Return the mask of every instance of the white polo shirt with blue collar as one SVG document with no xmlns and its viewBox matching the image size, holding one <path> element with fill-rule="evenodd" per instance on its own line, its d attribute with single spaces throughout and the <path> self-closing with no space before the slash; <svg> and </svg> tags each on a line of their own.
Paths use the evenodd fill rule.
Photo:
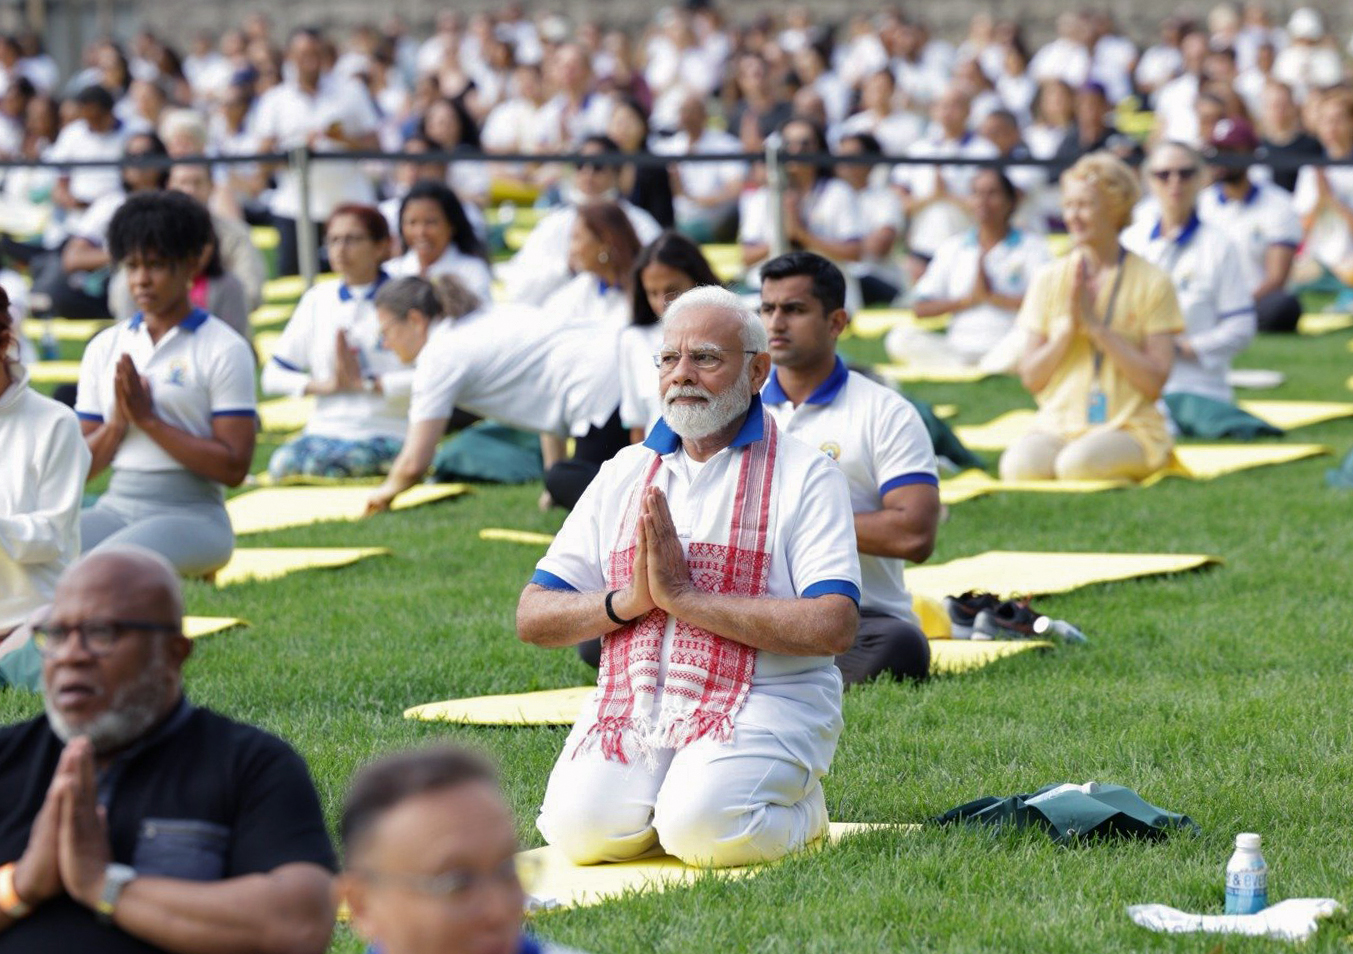
<svg viewBox="0 0 1353 954">
<path fill-rule="evenodd" d="M 1184 339 L 1196 353 L 1196 359 L 1177 355 L 1163 393 L 1185 393 L 1230 402 L 1234 395 L 1225 378 L 1233 358 L 1246 349 L 1258 331 L 1252 284 L 1242 263 L 1242 253 L 1227 232 L 1202 222 L 1196 211 L 1174 239 L 1162 236 L 1160 219 L 1141 218 L 1122 232 L 1121 245 L 1170 274 L 1185 321 Z"/>
<path fill-rule="evenodd" d="M 1011 228 L 1004 239 L 983 254 L 974 228 L 948 239 L 940 245 L 912 292 L 913 300 L 953 300 L 968 297 L 975 287 L 978 263 L 981 262 L 991 290 L 1004 296 L 1023 297 L 1033 276 L 1051 257 L 1044 237 Z M 968 361 L 976 363 L 1014 328 L 1016 311 L 991 304 L 981 304 L 954 314 L 946 333 L 946 343 Z"/>
<path fill-rule="evenodd" d="M 317 396 L 316 409 L 303 431 L 308 435 L 348 441 L 363 441 L 378 438 L 403 439 L 406 430 L 413 366 L 405 363 L 383 345 L 373 298 L 389 276 L 382 270 L 370 285 L 351 287 L 339 279 L 320 283 L 305 292 L 286 326 L 271 359 L 263 368 L 261 387 L 266 395 L 301 396 L 311 380 L 331 381 L 335 373 L 335 344 L 337 332 L 344 331 L 349 348 L 355 351 L 364 377 L 381 381 L 381 393 L 345 393 Z"/>
<path fill-rule="evenodd" d="M 883 497 L 895 488 L 918 484 L 939 486 L 938 469 L 931 438 L 917 410 L 896 391 L 849 370 L 839 356 L 832 374 L 796 409 L 780 385 L 774 369 L 761 394 L 766 407 L 784 431 L 836 462 L 848 481 L 852 513 L 874 512 L 883 508 Z M 911 598 L 903 582 L 903 560 L 859 553 L 862 586 L 861 609 L 916 622 Z"/>
<path fill-rule="evenodd" d="M 123 354 L 130 355 L 139 374 L 148 381 L 155 412 L 163 422 L 198 437 L 210 438 L 215 417 L 255 417 L 254 358 L 249 344 L 225 322 L 201 309 L 196 309 L 154 343 L 140 313 L 101 332 L 88 345 L 81 363 L 75 410 L 82 420 L 102 423 L 116 405 L 114 385 L 116 368 Z M 113 470 L 159 472 L 185 470 L 184 466 L 132 423 L 111 462 Z"/>
<path fill-rule="evenodd" d="M 765 438 L 762 398 L 754 395 L 746 420 L 731 444 L 701 464 L 686 456 L 680 438 L 660 419 L 643 443 L 627 447 L 603 465 L 539 563 L 531 581 L 548 589 L 603 593 L 607 588 L 606 571 L 634 484 L 643 480 L 657 453 L 662 460 L 651 484 L 664 491 L 684 552 L 695 542 L 727 543 L 729 529 L 726 522 L 718 526 L 720 508 L 703 504 L 707 500 L 732 498 L 737 491 L 742 449 Z M 773 509 L 771 555 L 766 597 L 779 599 L 810 598 L 836 593 L 860 602 L 860 575 L 849 492 L 842 474 L 822 454 L 780 430 Z M 792 656 L 759 650 L 752 687 L 760 680 L 828 670 L 835 664 L 832 656 Z M 669 656 L 675 621 L 669 618 L 664 640 L 663 660 Z"/>
<path fill-rule="evenodd" d="M 1303 241 L 1303 230 L 1291 193 L 1270 183 L 1251 183 L 1245 196 L 1238 201 L 1228 199 L 1219 183 L 1200 193 L 1197 212 L 1202 221 L 1219 229 L 1233 240 L 1241 254 L 1241 263 L 1251 286 L 1257 288 L 1263 283 L 1265 272 L 1265 257 L 1270 246 L 1282 246 L 1295 251 Z"/>
</svg>

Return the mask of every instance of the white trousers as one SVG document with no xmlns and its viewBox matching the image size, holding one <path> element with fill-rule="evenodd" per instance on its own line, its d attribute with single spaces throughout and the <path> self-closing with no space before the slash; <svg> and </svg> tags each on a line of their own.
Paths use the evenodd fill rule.
<svg viewBox="0 0 1353 954">
<path fill-rule="evenodd" d="M 724 744 L 703 738 L 680 749 L 660 749 L 651 768 L 631 743 L 626 746 L 627 763 L 605 760 L 595 744 L 580 752 L 577 748 L 595 722 L 595 701 L 590 702 L 569 736 L 550 777 L 537 826 L 548 843 L 561 849 L 575 864 L 625 861 L 658 847 L 689 864 L 720 868 L 774 860 L 826 834 L 828 819 L 820 780 L 828 770 L 841 730 L 841 679 L 835 666 L 802 674 L 757 680 L 735 720 L 733 741 Z"/>
</svg>

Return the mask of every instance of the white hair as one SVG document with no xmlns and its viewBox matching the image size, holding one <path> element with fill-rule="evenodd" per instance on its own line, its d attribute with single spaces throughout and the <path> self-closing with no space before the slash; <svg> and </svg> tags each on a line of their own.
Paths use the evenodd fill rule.
<svg viewBox="0 0 1353 954">
<path fill-rule="evenodd" d="M 767 332 L 757 312 L 746 304 L 743 298 L 720 286 L 709 285 L 695 287 L 682 294 L 669 304 L 661 320 L 664 326 L 669 325 L 678 316 L 693 310 L 712 309 L 726 312 L 736 317 L 740 325 L 740 338 L 745 348 L 758 353 L 767 352 L 769 343 Z"/>
<path fill-rule="evenodd" d="M 180 135 L 191 138 L 201 152 L 205 152 L 209 137 L 206 121 L 196 110 L 184 108 L 167 110 L 160 122 L 158 132 L 161 139 L 166 142 Z"/>
</svg>

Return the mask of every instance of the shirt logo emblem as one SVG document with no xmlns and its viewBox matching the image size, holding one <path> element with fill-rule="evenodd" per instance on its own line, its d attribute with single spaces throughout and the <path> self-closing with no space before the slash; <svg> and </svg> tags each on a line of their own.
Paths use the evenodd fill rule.
<svg viewBox="0 0 1353 954">
<path fill-rule="evenodd" d="M 840 445 L 834 442 L 829 441 L 824 443 L 820 446 L 820 450 L 827 456 L 834 461 L 839 461 L 841 453 Z"/>
<path fill-rule="evenodd" d="M 166 381 L 167 385 L 182 387 L 186 385 L 187 365 L 181 360 L 175 360 L 170 364 Z"/>
</svg>

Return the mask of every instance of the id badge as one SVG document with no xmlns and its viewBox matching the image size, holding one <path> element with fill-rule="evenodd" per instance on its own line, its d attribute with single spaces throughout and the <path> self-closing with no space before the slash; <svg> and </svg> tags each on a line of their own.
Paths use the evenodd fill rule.
<svg viewBox="0 0 1353 954">
<path fill-rule="evenodd" d="M 1108 414 L 1107 399 L 1105 393 L 1097 387 L 1091 390 L 1089 399 L 1087 420 L 1090 425 L 1101 425 L 1107 422 Z"/>
</svg>

